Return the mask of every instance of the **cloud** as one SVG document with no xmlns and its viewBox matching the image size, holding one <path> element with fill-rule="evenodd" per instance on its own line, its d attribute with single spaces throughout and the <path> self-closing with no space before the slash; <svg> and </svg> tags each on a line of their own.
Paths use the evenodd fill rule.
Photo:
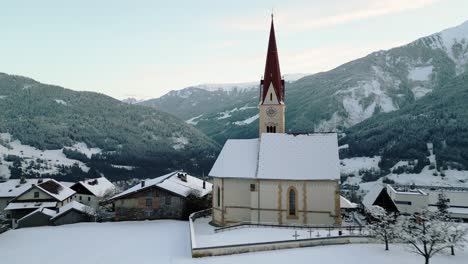
<svg viewBox="0 0 468 264">
<path fill-rule="evenodd" d="M 396 13 L 423 8 L 444 0 L 351 0 L 345 2 L 333 3 L 322 6 L 317 5 L 313 6 L 298 6 L 281 9 L 275 15 L 281 23 L 281 28 L 290 31 L 303 31 L 330 27 L 346 23 L 357 21 L 389 14 Z M 238 18 L 231 19 L 224 21 L 223 25 L 232 29 L 257 31 L 265 30 L 265 23 L 268 17 L 255 14 L 255 16 Z"/>
</svg>

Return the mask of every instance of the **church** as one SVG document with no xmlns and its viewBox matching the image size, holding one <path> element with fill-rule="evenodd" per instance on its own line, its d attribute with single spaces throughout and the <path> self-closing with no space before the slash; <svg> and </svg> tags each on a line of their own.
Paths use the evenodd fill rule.
<svg viewBox="0 0 468 264">
<path fill-rule="evenodd" d="M 341 225 L 339 184 L 340 176 L 337 133 L 311 133 L 301 134 L 285 133 L 285 84 L 281 74 L 273 20 L 272 18 L 264 76 L 260 83 L 259 114 L 259 139 L 230 139 L 225 144 L 209 174 L 213 179 L 213 191 L 212 224 L 223 226 L 242 222 L 259 223 L 268 223 L 286 225 Z"/>
</svg>

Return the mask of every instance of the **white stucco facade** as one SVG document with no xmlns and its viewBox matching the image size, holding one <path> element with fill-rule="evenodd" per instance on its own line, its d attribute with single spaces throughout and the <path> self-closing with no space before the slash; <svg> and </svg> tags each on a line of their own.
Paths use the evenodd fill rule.
<svg viewBox="0 0 468 264">
<path fill-rule="evenodd" d="M 220 178 L 215 178 L 213 184 L 213 223 L 220 225 L 227 225 L 242 222 L 283 224 L 288 225 L 292 224 L 303 225 L 333 225 L 341 223 L 340 210 L 339 187 L 338 181 L 331 180 L 325 181 L 308 181 L 252 179 Z M 294 200 L 291 204 L 290 195 L 291 190 L 295 193 Z"/>
</svg>

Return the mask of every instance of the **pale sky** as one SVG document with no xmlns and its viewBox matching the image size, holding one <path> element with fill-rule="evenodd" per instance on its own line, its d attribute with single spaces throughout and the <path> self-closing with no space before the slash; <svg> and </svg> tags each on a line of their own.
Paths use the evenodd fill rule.
<svg viewBox="0 0 468 264">
<path fill-rule="evenodd" d="M 266 53 L 271 10 L 274 10 L 277 39 L 282 73 L 312 73 L 329 70 L 343 63 L 366 55 L 371 52 L 403 45 L 416 39 L 460 24 L 468 19 L 468 0 L 311 0 L 299 1 L 247 0 L 225 1 L 216 0 L 182 1 L 156 1 L 86 0 L 74 1 L 52 0 L 0 0 L 0 72 L 31 77 L 41 82 L 58 85 L 75 90 L 97 91 L 120 99 L 129 97 L 144 98 L 159 97 L 168 91 L 202 83 L 225 83 L 258 81 L 263 73 Z"/>
</svg>

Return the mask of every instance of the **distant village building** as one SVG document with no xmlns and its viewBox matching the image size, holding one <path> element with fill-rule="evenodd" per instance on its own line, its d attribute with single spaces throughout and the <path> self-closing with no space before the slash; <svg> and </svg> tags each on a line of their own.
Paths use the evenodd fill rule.
<svg viewBox="0 0 468 264">
<path fill-rule="evenodd" d="M 54 210 L 63 206 L 72 201 L 75 191 L 55 180 L 51 179 L 44 181 L 38 180 L 37 185 L 31 185 L 31 187 L 20 194 L 10 201 L 5 209 L 10 214 L 11 218 L 17 220 L 40 208 L 46 208 Z"/>
<path fill-rule="evenodd" d="M 27 215 L 24 216 L 16 221 L 16 228 L 33 227 L 51 225 L 60 225 L 94 221 L 95 219 L 95 213 L 94 209 L 90 207 L 75 201 L 71 201 L 71 202 L 61 207 L 54 210 L 42 207 L 35 210 Z"/>
<path fill-rule="evenodd" d="M 104 177 L 99 177 L 101 178 L 90 179 L 78 182 L 69 187 L 76 192 L 73 199 L 81 203 L 89 206 L 93 208 L 98 208 L 99 204 L 99 201 L 103 199 L 107 195 L 111 195 L 115 193 L 116 187 L 115 185 L 111 183 L 108 179 Z"/>
<path fill-rule="evenodd" d="M 284 81 L 281 76 L 273 20 L 271 26 L 265 72 L 261 83 L 259 110 L 259 139 L 230 140 L 226 142 L 213 167 L 209 174 L 214 180 L 212 218 L 213 223 L 221 225 L 243 222 L 314 225 L 341 225 L 340 206 L 340 191 L 339 187 L 340 175 L 337 137 L 336 133 L 298 134 L 285 134 L 285 92 Z"/>
<path fill-rule="evenodd" d="M 8 219 L 11 216 L 9 211 L 4 211 L 10 201 L 14 199 L 17 196 L 29 189 L 33 186 L 50 179 L 28 179 L 22 178 L 24 179 L 10 179 L 0 182 L 0 214 L 5 215 Z"/>
<path fill-rule="evenodd" d="M 91 222 L 95 220 L 96 213 L 95 209 L 89 206 L 83 204 L 76 201 L 73 201 L 55 211 L 57 212 L 52 216 L 51 220 L 51 224 L 56 225 L 60 225 L 77 223 L 82 222 Z"/>
<path fill-rule="evenodd" d="M 186 197 L 193 194 L 203 197 L 211 193 L 212 188 L 212 184 L 195 177 L 191 176 L 186 173 L 178 171 L 152 179 L 144 180 L 140 183 L 107 200 L 112 203 L 115 210 L 115 216 L 116 220 L 132 220 L 155 219 L 182 219 L 184 215 L 184 211 L 186 204 Z"/>
<path fill-rule="evenodd" d="M 362 202 L 365 208 L 369 208 L 373 205 L 378 205 L 389 211 L 396 211 L 405 214 L 412 214 L 421 212 L 425 210 L 433 211 L 437 211 L 437 204 L 440 198 L 447 199 L 448 208 L 448 212 L 451 218 L 468 221 L 468 188 L 458 187 L 430 186 L 405 186 L 376 184 L 364 197 Z"/>
<path fill-rule="evenodd" d="M 376 206 L 384 209 L 388 213 L 399 214 L 400 211 L 394 201 L 390 196 L 385 186 L 381 184 L 376 184 L 363 198 L 362 203 L 364 211 L 368 217 L 370 215 L 370 219 L 375 218 L 380 212 L 380 210 L 376 210 Z"/>
</svg>

